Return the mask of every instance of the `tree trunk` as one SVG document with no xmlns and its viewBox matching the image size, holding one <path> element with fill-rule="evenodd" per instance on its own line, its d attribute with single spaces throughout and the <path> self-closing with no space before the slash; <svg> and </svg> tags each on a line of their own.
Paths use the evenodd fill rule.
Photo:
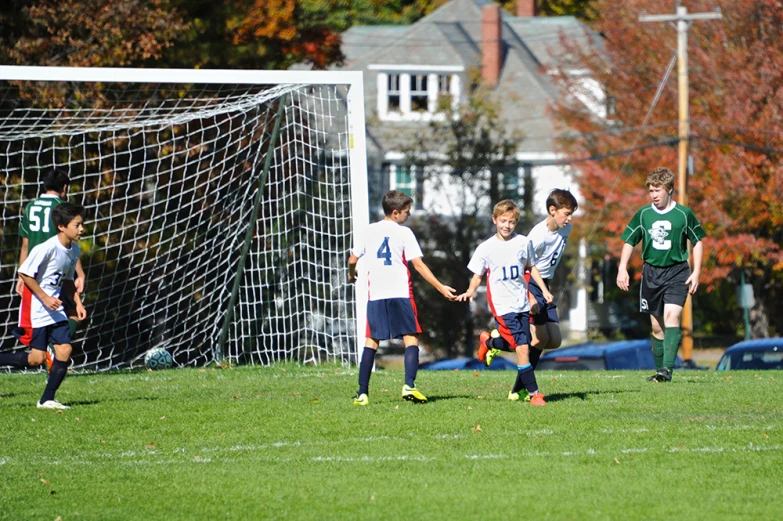
<svg viewBox="0 0 783 521">
<path fill-rule="evenodd" d="M 758 286 L 754 285 L 754 303 L 753 307 L 749 309 L 750 333 L 751 338 L 767 338 L 769 335 L 769 324 L 768 307 L 766 303 L 766 294 L 763 285 L 759 284 Z"/>
</svg>

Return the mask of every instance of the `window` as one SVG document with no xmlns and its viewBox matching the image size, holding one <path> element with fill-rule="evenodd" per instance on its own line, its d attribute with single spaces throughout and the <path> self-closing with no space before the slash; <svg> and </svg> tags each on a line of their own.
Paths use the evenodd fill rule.
<svg viewBox="0 0 783 521">
<path fill-rule="evenodd" d="M 412 197 L 415 197 L 415 172 L 410 168 L 400 165 L 391 164 L 390 167 L 391 180 L 389 188 L 400 191 Z"/>
<path fill-rule="evenodd" d="M 428 76 L 425 74 L 421 74 L 417 75 L 410 75 L 411 85 L 411 111 L 428 111 L 428 91 L 427 84 Z"/>
<path fill-rule="evenodd" d="M 400 109 L 400 74 L 388 74 L 388 112 L 398 112 Z"/>
</svg>

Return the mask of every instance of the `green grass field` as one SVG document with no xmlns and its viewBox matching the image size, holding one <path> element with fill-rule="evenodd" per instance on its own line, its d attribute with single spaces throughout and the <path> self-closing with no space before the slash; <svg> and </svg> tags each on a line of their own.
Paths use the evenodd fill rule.
<svg viewBox="0 0 783 521">
<path fill-rule="evenodd" d="M 209 519 L 417 520 L 666 519 L 780 519 L 783 508 L 783 372 L 679 372 L 669 385 L 645 382 L 646 372 L 540 372 L 538 379 L 550 405 L 540 408 L 505 400 L 515 375 L 511 372 L 420 372 L 417 385 L 432 401 L 422 405 L 400 401 L 401 371 L 380 371 L 372 377 L 369 407 L 354 407 L 350 399 L 356 388 L 356 369 L 333 366 L 309 367 L 282 365 L 270 368 L 196 369 L 68 376 L 57 399 L 74 407 L 65 412 L 41 411 L 33 406 L 44 388 L 43 374 L 0 374 L 0 519 L 18 520 Z"/>
</svg>

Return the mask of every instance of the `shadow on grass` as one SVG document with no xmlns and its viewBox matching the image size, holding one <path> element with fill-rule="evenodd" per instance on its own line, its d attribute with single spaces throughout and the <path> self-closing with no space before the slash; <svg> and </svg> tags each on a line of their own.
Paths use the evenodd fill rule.
<svg viewBox="0 0 783 521">
<path fill-rule="evenodd" d="M 624 393 L 637 393 L 641 392 L 637 390 L 623 389 L 625 390 L 608 391 L 610 390 L 602 391 L 587 391 L 568 393 L 560 393 L 546 394 L 545 398 L 548 403 L 575 398 L 585 401 L 587 400 L 589 395 L 610 395 Z"/>
<path fill-rule="evenodd" d="M 451 395 L 431 396 L 433 395 L 428 396 L 428 403 L 444 400 L 461 399 L 475 399 L 475 395 L 463 394 L 457 395 Z"/>
</svg>

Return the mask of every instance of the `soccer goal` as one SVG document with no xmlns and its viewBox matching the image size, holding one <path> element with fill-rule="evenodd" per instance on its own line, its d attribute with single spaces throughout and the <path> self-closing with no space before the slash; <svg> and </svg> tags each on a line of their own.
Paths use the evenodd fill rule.
<svg viewBox="0 0 783 521">
<path fill-rule="evenodd" d="M 61 68 L 4 66 L 0 68 L 0 197 L 2 201 L 2 233 L 0 237 L 0 315 L 3 352 L 21 348 L 11 333 L 17 322 L 20 298 L 14 291 L 20 240 L 18 229 L 25 204 L 41 193 L 40 176 L 50 168 L 62 169 L 72 179 L 68 199 L 86 207 L 86 231 L 80 244 L 87 281 L 83 298 L 89 315 L 74 336 L 73 368 L 99 370 L 140 365 L 147 349 L 166 347 L 177 366 L 203 365 L 216 361 L 266 364 L 288 359 L 311 363 L 327 360 L 355 362 L 358 345 L 357 313 L 363 316 L 363 295 L 347 282 L 347 261 L 355 230 L 361 229 L 369 220 L 363 96 L 361 72 L 181 70 Z"/>
</svg>

